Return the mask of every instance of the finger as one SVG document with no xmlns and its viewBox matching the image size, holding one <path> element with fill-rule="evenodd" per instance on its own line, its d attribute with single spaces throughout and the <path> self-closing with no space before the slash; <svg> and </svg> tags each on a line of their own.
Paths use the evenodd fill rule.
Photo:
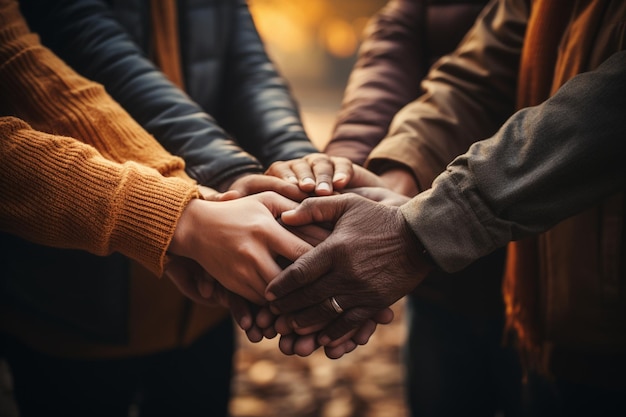
<svg viewBox="0 0 626 417">
<path fill-rule="evenodd" d="M 292 226 L 300 226 L 313 223 L 323 223 L 327 222 L 334 224 L 341 216 L 347 207 L 346 195 L 336 195 L 322 198 L 317 197 L 307 198 L 296 208 L 285 211 L 281 214 L 281 220 L 286 224 Z"/>
<path fill-rule="evenodd" d="M 320 347 L 316 340 L 318 336 L 315 334 L 309 334 L 311 335 L 298 336 L 295 341 L 293 345 L 293 349 L 295 354 L 299 356 L 304 357 L 308 356 L 313 353 L 316 349 Z"/>
<path fill-rule="evenodd" d="M 334 173 L 332 178 L 333 188 L 339 190 L 345 188 L 351 179 L 354 173 L 353 164 L 349 159 L 341 157 L 331 157 L 334 167 Z"/>
<path fill-rule="evenodd" d="M 243 196 L 263 193 L 269 191 L 273 191 L 294 201 L 301 201 L 309 195 L 300 189 L 298 185 L 292 184 L 276 177 L 265 175 L 252 175 L 232 185 L 231 190 L 236 190 Z"/>
<path fill-rule="evenodd" d="M 271 312 L 268 307 L 261 307 L 257 313 L 254 321 L 256 325 L 262 328 L 266 328 L 273 327 L 277 319 L 277 317 L 273 314 Z"/>
<path fill-rule="evenodd" d="M 290 319 L 288 315 L 280 315 L 276 320 L 274 324 L 274 327 L 279 334 L 285 335 L 289 334 L 294 333 L 294 330 L 290 323 Z"/>
<path fill-rule="evenodd" d="M 264 339 L 263 338 L 262 330 L 255 326 L 252 326 L 251 328 L 245 331 L 247 337 L 249 341 L 253 343 L 257 343 Z"/>
<path fill-rule="evenodd" d="M 307 327 L 300 327 L 294 328 L 294 331 L 299 335 L 304 336 L 302 335 L 307 335 L 313 333 L 317 333 L 328 325 L 328 322 L 322 323 L 323 322 Z"/>
<path fill-rule="evenodd" d="M 273 302 L 271 306 L 272 310 L 275 314 L 292 312 L 311 305 L 311 301 L 304 298 L 301 291 L 292 295 L 291 297 L 284 297 L 288 294 L 315 281 L 320 277 L 328 273 L 332 265 L 332 257 L 324 248 L 323 243 L 302 256 L 298 258 L 289 266 L 277 275 L 268 285 L 266 289 L 266 299 Z M 327 298 L 329 295 L 323 293 L 318 296 L 322 299 Z"/>
<path fill-rule="evenodd" d="M 306 160 L 300 159 L 292 161 L 291 168 L 296 176 L 298 181 L 299 188 L 303 191 L 308 193 L 314 191 L 316 183 L 315 180 L 315 176 L 309 164 Z"/>
<path fill-rule="evenodd" d="M 367 320 L 365 324 L 358 329 L 351 338 L 355 343 L 359 345 L 363 345 L 367 344 L 370 338 L 376 330 L 377 326 L 376 322 L 372 320 Z"/>
<path fill-rule="evenodd" d="M 247 330 L 252 328 L 254 319 L 253 320 L 254 313 L 253 311 L 254 307 L 246 300 L 234 293 L 228 292 L 227 299 L 228 297 L 228 306 L 231 312 L 232 317 L 242 330 Z"/>
<path fill-rule="evenodd" d="M 297 335 L 293 334 L 288 334 L 286 335 L 282 335 L 279 340 L 279 349 L 283 354 L 288 355 L 294 355 L 295 353 L 294 347 L 296 339 L 297 339 Z"/>
<path fill-rule="evenodd" d="M 359 329 L 355 329 L 343 335 L 339 338 L 328 343 L 325 347 L 336 347 L 346 343 L 347 342 L 353 339 L 353 336 L 357 333 Z"/>
<path fill-rule="evenodd" d="M 267 302 L 263 297 L 267 283 L 263 277 L 255 269 L 250 272 L 245 274 L 246 279 L 238 279 L 241 281 L 239 286 L 233 287 L 226 287 L 230 290 L 251 302 L 258 305 L 263 305 Z"/>
<path fill-rule="evenodd" d="M 264 191 L 254 196 L 257 200 L 261 202 L 271 213 L 274 218 L 280 217 L 283 212 L 286 211 L 297 208 L 299 205 L 299 203 L 291 199 L 284 196 L 277 192 L 271 191 Z"/>
<path fill-rule="evenodd" d="M 269 328 L 262 329 L 262 333 L 264 337 L 268 339 L 272 339 L 277 336 L 278 333 L 276 331 L 273 327 L 269 327 Z"/>
<path fill-rule="evenodd" d="M 335 305 L 331 300 L 331 298 L 325 298 L 323 301 L 310 308 L 306 308 L 293 313 L 291 313 L 291 325 L 298 334 L 305 329 L 322 324 L 325 324 L 337 318 L 341 313 L 337 311 Z M 333 296 L 337 305 L 342 306 L 341 308 L 346 309 L 342 305 L 341 296 Z"/>
<path fill-rule="evenodd" d="M 215 201 L 228 201 L 237 199 L 242 197 L 242 195 L 239 191 L 235 190 L 227 190 L 229 191 L 215 195 Z"/>
<path fill-rule="evenodd" d="M 289 162 L 283 161 L 278 161 L 273 163 L 272 163 L 265 173 L 265 174 L 277 177 L 283 180 L 293 184 L 298 184 L 298 179 L 295 174 L 291 167 Z"/>
<path fill-rule="evenodd" d="M 328 156 L 321 154 L 317 156 L 313 156 L 309 161 L 316 183 L 315 191 L 317 195 L 324 196 L 331 195 L 333 190 L 332 183 L 332 179 L 334 171 L 334 166 Z"/>
<path fill-rule="evenodd" d="M 269 283 L 284 270 L 277 262 L 277 258 L 283 258 L 289 261 L 295 261 L 314 247 L 310 244 L 276 223 L 275 232 L 267 234 L 267 248 L 263 248 L 259 250 L 255 257 L 256 267 L 266 283 Z M 263 250 L 268 250 L 272 253 L 262 253 Z M 284 259 L 281 263 L 285 264 Z"/>
<path fill-rule="evenodd" d="M 201 185 L 200 186 L 199 184 L 198 189 L 203 199 L 210 201 L 215 201 L 215 195 L 216 197 L 219 193 L 218 191 L 209 187 Z"/>
<path fill-rule="evenodd" d="M 356 349 L 357 345 L 354 341 L 350 340 L 338 346 L 334 347 L 324 347 L 325 355 L 330 359 L 338 359 L 347 353 L 349 353 Z"/>
<path fill-rule="evenodd" d="M 203 298 L 208 299 L 209 299 L 213 296 L 215 287 L 215 280 L 205 279 L 200 279 L 198 280 L 197 281 L 197 289 L 199 293 Z"/>
<path fill-rule="evenodd" d="M 326 328 L 319 332 L 319 336 L 318 340 L 320 344 L 325 346 L 330 344 L 333 341 L 339 339 L 348 333 L 363 326 L 365 322 L 375 315 L 378 309 L 360 307 L 356 307 L 347 311 L 335 320 L 329 324 Z"/>
<path fill-rule="evenodd" d="M 257 254 L 257 258 L 255 258 L 255 267 L 263 281 L 263 291 L 267 284 L 271 282 L 274 277 L 278 275 L 282 270 L 274 258 L 269 254 Z M 269 244 L 270 250 L 272 247 L 272 243 Z"/>
<path fill-rule="evenodd" d="M 381 324 L 388 324 L 394 319 L 394 315 L 395 315 L 392 309 L 388 307 L 378 311 L 372 318 L 376 323 Z"/>
<path fill-rule="evenodd" d="M 323 227 L 316 225 L 309 225 L 294 227 L 284 225 L 288 230 L 297 236 L 311 245 L 316 246 L 324 240 L 330 235 L 331 231 Z"/>
</svg>

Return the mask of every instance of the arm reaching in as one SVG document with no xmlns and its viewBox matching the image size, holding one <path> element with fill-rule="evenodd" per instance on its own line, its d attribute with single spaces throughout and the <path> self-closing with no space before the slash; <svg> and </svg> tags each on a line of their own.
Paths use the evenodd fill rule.
<svg viewBox="0 0 626 417">
<path fill-rule="evenodd" d="M 263 296 L 267 283 L 282 270 L 275 259 L 280 256 L 293 261 L 309 250 L 311 246 L 281 226 L 275 219 L 282 212 L 293 208 L 298 204 L 271 191 L 234 200 L 218 202 L 212 202 L 196 199 L 191 201 L 184 211 L 179 221 L 169 248 L 170 253 L 187 257 L 196 261 L 213 277 L 230 290 L 258 304 L 262 304 L 266 301 Z"/>
<path fill-rule="evenodd" d="M 330 222 L 334 224 L 334 230 L 328 238 L 284 270 L 268 286 L 266 295 L 271 302 L 273 313 L 289 314 L 289 322 L 294 329 L 309 327 L 327 322 L 331 323 L 318 335 L 318 343 L 326 345 L 360 326 L 382 309 L 391 305 L 414 288 L 428 273 L 433 267 L 422 254 L 423 248 L 407 224 L 398 208 L 379 204 L 353 194 L 345 195 L 306 199 L 295 211 L 283 213 L 282 220 L 289 225 L 299 225 L 315 222 Z M 340 315 L 330 302 L 332 296 L 344 311 Z"/>
</svg>

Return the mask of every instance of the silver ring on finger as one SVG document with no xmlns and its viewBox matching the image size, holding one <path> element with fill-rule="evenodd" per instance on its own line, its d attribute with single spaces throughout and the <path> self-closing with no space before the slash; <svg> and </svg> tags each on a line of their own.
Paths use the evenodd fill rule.
<svg viewBox="0 0 626 417">
<path fill-rule="evenodd" d="M 330 303 L 334 310 L 337 314 L 341 314 L 345 311 L 344 310 L 338 302 L 334 296 L 330 297 Z"/>
</svg>

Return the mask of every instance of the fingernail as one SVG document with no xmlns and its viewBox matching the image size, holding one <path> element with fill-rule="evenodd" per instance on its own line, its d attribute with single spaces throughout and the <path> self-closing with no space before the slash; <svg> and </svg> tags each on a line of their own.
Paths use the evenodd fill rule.
<svg viewBox="0 0 626 417">
<path fill-rule="evenodd" d="M 295 213 L 295 209 L 290 209 L 292 210 L 289 210 L 282 212 L 281 216 L 285 215 L 290 216 L 288 215 L 293 215 Z"/>
<path fill-rule="evenodd" d="M 294 176 L 288 176 L 286 180 L 291 183 L 296 184 L 298 183 L 298 181 L 296 177 Z"/>
<path fill-rule="evenodd" d="M 315 184 L 315 180 L 309 177 L 302 179 L 301 183 L 304 185 L 308 185 Z"/>
<path fill-rule="evenodd" d="M 318 191 L 330 191 L 331 189 L 330 184 L 329 184 L 325 182 L 322 182 L 318 184 L 316 188 L 317 188 Z"/>
<path fill-rule="evenodd" d="M 276 300 L 276 298 L 277 298 L 275 294 L 271 292 L 266 292 L 265 295 L 266 300 L 271 301 L 269 302 Z"/>
</svg>

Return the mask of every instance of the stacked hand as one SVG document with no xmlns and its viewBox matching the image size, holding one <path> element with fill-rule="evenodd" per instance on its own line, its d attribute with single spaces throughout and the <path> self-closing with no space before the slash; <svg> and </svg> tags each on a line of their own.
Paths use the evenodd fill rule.
<svg viewBox="0 0 626 417">
<path fill-rule="evenodd" d="M 236 179 L 225 194 L 202 188 L 202 193 L 206 201 L 198 200 L 184 212 L 170 247 L 172 258 L 165 273 L 183 293 L 196 302 L 218 304 L 229 308 L 235 320 L 253 343 L 280 335 L 279 348 L 284 354 L 306 356 L 322 346 L 328 358 L 337 358 L 368 342 L 378 324 L 387 324 L 393 319 L 392 304 L 415 287 L 430 268 L 420 259 L 421 247 L 397 207 L 409 198 L 389 190 L 381 178 L 359 166 L 354 166 L 346 159 L 314 154 L 299 160 L 279 162 L 272 165 L 265 175 L 249 175 Z M 329 196 L 338 192 L 347 194 Z"/>
</svg>

